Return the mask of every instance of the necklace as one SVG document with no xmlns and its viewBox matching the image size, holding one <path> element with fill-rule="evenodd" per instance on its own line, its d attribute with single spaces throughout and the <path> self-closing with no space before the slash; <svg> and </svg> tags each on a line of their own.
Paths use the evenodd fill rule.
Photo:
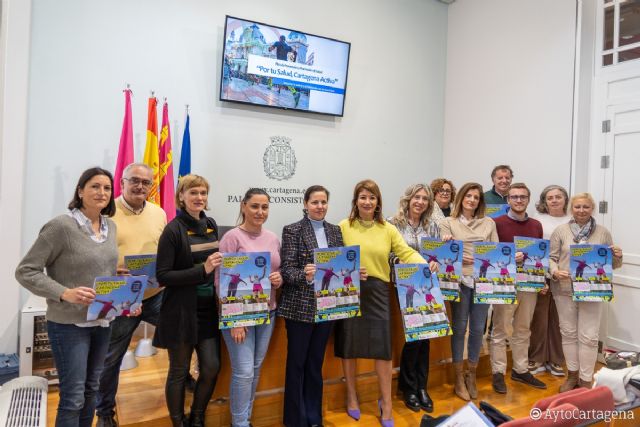
<svg viewBox="0 0 640 427">
<path fill-rule="evenodd" d="M 374 226 L 375 222 L 374 220 L 363 220 L 360 218 L 358 218 L 358 220 L 359 224 L 365 228 L 370 228 Z"/>
</svg>

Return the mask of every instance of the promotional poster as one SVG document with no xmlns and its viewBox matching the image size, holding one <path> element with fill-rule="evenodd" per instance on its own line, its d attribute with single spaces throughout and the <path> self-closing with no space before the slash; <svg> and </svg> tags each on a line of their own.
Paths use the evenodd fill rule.
<svg viewBox="0 0 640 427">
<path fill-rule="evenodd" d="M 153 288 L 157 288 L 159 285 L 156 278 L 156 264 L 157 254 L 144 254 L 142 255 L 124 255 L 124 266 L 128 269 L 130 274 L 136 276 L 146 275 L 148 278 L 147 287 Z"/>
<path fill-rule="evenodd" d="M 396 277 L 396 287 L 403 323 L 406 342 L 421 340 L 450 335 L 452 331 L 446 313 L 443 296 L 440 290 L 437 275 L 430 272 L 428 264 L 398 264 L 394 266 Z"/>
<path fill-rule="evenodd" d="M 96 293 L 96 297 L 93 303 L 89 306 L 87 314 L 87 321 L 106 319 L 112 319 L 119 316 L 125 316 L 140 308 L 147 283 L 147 276 L 102 276 L 95 278 L 93 288 Z"/>
<path fill-rule="evenodd" d="M 441 290 L 444 300 L 460 302 L 460 283 L 462 275 L 462 266 L 463 242 L 459 240 L 452 240 L 445 242 L 435 238 L 422 237 L 420 244 L 420 253 L 427 262 L 438 262 L 440 269 L 437 275 Z"/>
<path fill-rule="evenodd" d="M 528 237 L 522 237 L 516 236 L 514 239 L 515 251 L 523 253 L 523 264 L 516 267 L 516 283 L 518 291 L 531 292 L 538 292 L 544 288 L 546 279 L 549 269 L 549 248 L 550 242 L 546 239 L 540 239 Z"/>
<path fill-rule="evenodd" d="M 572 299 L 575 301 L 589 301 L 593 302 L 606 301 L 608 302 L 613 300 L 612 281 L 612 251 L 607 245 L 595 245 L 583 244 L 583 245 L 570 245 L 570 269 L 573 291 L 573 295 Z"/>
<path fill-rule="evenodd" d="M 321 322 L 360 316 L 360 250 L 359 246 L 342 247 L 321 249 L 314 249 L 314 262 L 316 266 L 316 273 L 314 279 L 314 290 L 316 297 L 316 309 L 315 322 Z"/>
<path fill-rule="evenodd" d="M 487 204 L 485 213 L 488 217 L 492 218 L 496 218 L 500 216 L 506 215 L 509 209 L 509 205 L 507 204 Z"/>
<path fill-rule="evenodd" d="M 515 258 L 515 246 L 513 243 L 493 242 L 477 242 L 473 244 L 474 246 L 474 277 L 475 285 L 474 302 L 482 304 L 517 304 L 515 284 L 516 269 Z"/>
<path fill-rule="evenodd" d="M 223 253 L 222 265 L 220 266 L 219 281 L 220 316 L 219 325 L 220 329 L 226 329 L 243 326 L 250 326 L 266 324 L 270 323 L 269 312 L 269 303 L 271 292 L 271 284 L 268 277 L 271 272 L 270 252 L 248 252 L 244 253 Z"/>
</svg>

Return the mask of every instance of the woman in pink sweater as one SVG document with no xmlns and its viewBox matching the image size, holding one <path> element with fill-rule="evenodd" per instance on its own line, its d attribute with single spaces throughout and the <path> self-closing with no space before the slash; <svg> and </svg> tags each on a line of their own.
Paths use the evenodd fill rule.
<svg viewBox="0 0 640 427">
<path fill-rule="evenodd" d="M 240 207 L 240 225 L 225 234 L 220 243 L 220 253 L 249 252 L 269 252 L 271 256 L 271 271 L 268 277 L 271 283 L 272 290 L 269 302 L 270 316 L 269 324 L 228 329 L 222 331 L 231 362 L 230 406 L 233 427 L 248 427 L 261 368 L 267 351 L 274 326 L 276 305 L 275 290 L 283 284 L 280 272 L 280 241 L 276 235 L 263 227 L 268 217 L 270 197 L 263 189 L 253 188 L 246 192 Z"/>
</svg>

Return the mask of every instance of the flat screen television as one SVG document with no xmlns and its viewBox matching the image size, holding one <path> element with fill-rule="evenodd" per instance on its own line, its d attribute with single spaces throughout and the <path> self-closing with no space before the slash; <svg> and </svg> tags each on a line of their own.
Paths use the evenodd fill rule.
<svg viewBox="0 0 640 427">
<path fill-rule="evenodd" d="M 332 115 L 343 116 L 346 90 L 350 49 L 350 43 L 248 20 L 226 16 L 220 90 L 220 100 Z"/>
</svg>

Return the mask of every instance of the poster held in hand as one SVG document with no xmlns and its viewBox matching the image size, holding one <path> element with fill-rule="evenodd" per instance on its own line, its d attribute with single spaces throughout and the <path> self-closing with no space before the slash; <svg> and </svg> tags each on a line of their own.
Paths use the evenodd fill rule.
<svg viewBox="0 0 640 427">
<path fill-rule="evenodd" d="M 570 267 L 573 293 L 572 297 L 573 301 L 603 302 L 609 302 L 613 300 L 612 279 L 612 251 L 607 245 L 598 245 L 582 244 L 582 245 L 570 245 Z"/>
<path fill-rule="evenodd" d="M 121 316 L 127 316 L 141 307 L 144 291 L 147 285 L 148 276 L 101 276 L 95 278 L 93 288 L 96 292 L 96 296 L 93 303 L 89 306 L 87 314 L 87 321 L 104 319 L 111 320 L 116 317 Z"/>
<path fill-rule="evenodd" d="M 462 268 L 463 242 L 459 240 L 450 240 L 446 242 L 435 238 L 423 237 L 420 242 L 420 253 L 427 262 L 435 262 L 439 264 L 440 270 L 437 275 L 441 290 L 444 300 L 460 302 L 460 285 L 462 274 Z"/>
<path fill-rule="evenodd" d="M 516 285 L 518 291 L 529 292 L 538 292 L 544 288 L 549 268 L 549 240 L 516 236 L 514 239 L 515 251 L 523 253 L 523 264 L 516 266 Z"/>
<path fill-rule="evenodd" d="M 223 253 L 219 276 L 219 290 L 220 310 L 219 329 L 228 329 L 236 327 L 261 325 L 270 323 L 269 310 L 269 302 L 271 295 L 271 284 L 269 278 L 271 271 L 270 252 L 239 252 L 237 253 Z"/>
<path fill-rule="evenodd" d="M 315 322 L 321 322 L 360 316 L 360 246 L 355 246 L 318 249 L 314 249 L 314 262 L 316 266 L 316 273 L 314 279 L 314 292 L 316 299 L 316 309 Z"/>
<path fill-rule="evenodd" d="M 517 304 L 515 284 L 516 267 L 515 260 L 515 247 L 513 243 L 495 242 L 473 242 L 474 252 L 474 279 L 475 285 L 474 302 L 480 304 Z"/>
<path fill-rule="evenodd" d="M 416 341 L 450 335 L 452 331 L 446 313 L 443 296 L 439 286 L 437 275 L 431 272 L 428 264 L 395 264 L 396 287 L 403 323 L 406 342 Z"/>
<path fill-rule="evenodd" d="M 140 255 L 124 255 L 124 264 L 131 275 L 136 276 L 146 275 L 148 277 L 147 288 L 155 288 L 160 287 L 156 278 L 156 266 L 157 254 L 144 254 Z"/>
</svg>

